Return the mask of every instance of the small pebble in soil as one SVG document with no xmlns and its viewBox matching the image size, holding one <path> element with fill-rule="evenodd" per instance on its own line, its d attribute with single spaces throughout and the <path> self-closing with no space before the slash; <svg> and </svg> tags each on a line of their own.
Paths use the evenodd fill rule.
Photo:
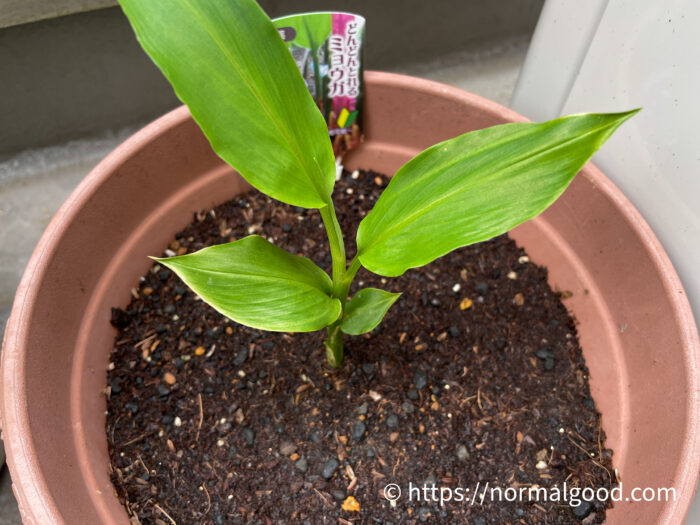
<svg viewBox="0 0 700 525">
<path fill-rule="evenodd" d="M 111 308 L 111 317 L 110 321 L 112 325 L 118 328 L 122 328 L 126 327 L 130 323 L 130 319 L 128 314 L 124 311 L 118 308 Z"/>
<path fill-rule="evenodd" d="M 296 444 L 290 441 L 283 441 L 280 446 L 280 453 L 284 456 L 289 456 L 296 452 L 297 448 L 298 448 Z"/>
<path fill-rule="evenodd" d="M 470 309 L 473 305 L 473 300 L 467 297 L 468 298 L 463 298 L 460 303 L 459 308 L 461 311 L 465 311 Z"/>
<path fill-rule="evenodd" d="M 574 516 L 578 519 L 582 519 L 589 515 L 592 509 L 592 504 L 587 501 L 582 501 L 578 506 L 572 506 L 572 512 Z"/>
<path fill-rule="evenodd" d="M 305 458 L 301 458 L 295 462 L 295 465 L 296 469 L 303 473 L 306 473 L 308 469 L 308 463 L 306 459 Z"/>
<path fill-rule="evenodd" d="M 536 352 L 536 356 L 540 359 L 544 360 L 548 359 L 552 359 L 554 356 L 550 349 L 546 348 L 541 348 Z"/>
<path fill-rule="evenodd" d="M 413 383 L 415 388 L 419 390 L 425 388 L 428 384 L 428 380 L 426 372 L 422 369 L 418 369 L 414 374 Z"/>
<path fill-rule="evenodd" d="M 402 411 L 407 414 L 414 412 L 415 408 L 413 404 L 407 401 L 402 404 Z"/>
<path fill-rule="evenodd" d="M 333 476 L 336 470 L 339 466 L 339 462 L 337 458 L 330 458 L 324 465 L 321 473 L 324 479 L 328 480 Z"/>
<path fill-rule="evenodd" d="M 241 431 L 241 436 L 244 442 L 248 447 L 252 447 L 255 441 L 255 433 L 252 429 L 248 427 L 244 427 Z"/>
<path fill-rule="evenodd" d="M 398 426 L 399 422 L 398 416 L 396 414 L 392 414 L 387 417 L 386 422 L 386 423 L 389 428 L 395 428 Z"/>
<path fill-rule="evenodd" d="M 249 351 L 247 347 L 242 347 L 237 353 L 234 358 L 232 363 L 236 366 L 240 366 L 244 364 L 248 358 L 249 354 Z"/>
<path fill-rule="evenodd" d="M 357 408 L 357 413 L 360 415 L 366 415 L 368 410 L 368 403 L 364 402 Z"/>
<path fill-rule="evenodd" d="M 460 461 L 466 461 L 469 457 L 469 453 L 467 447 L 464 445 L 460 445 L 457 449 L 457 456 Z"/>
<path fill-rule="evenodd" d="M 412 400 L 418 400 L 419 396 L 418 390 L 414 388 L 410 388 L 407 393 L 407 397 Z"/>
<path fill-rule="evenodd" d="M 366 429 L 366 425 L 363 421 L 357 420 L 353 426 L 352 431 L 352 438 L 355 440 L 360 440 L 365 435 Z"/>
</svg>

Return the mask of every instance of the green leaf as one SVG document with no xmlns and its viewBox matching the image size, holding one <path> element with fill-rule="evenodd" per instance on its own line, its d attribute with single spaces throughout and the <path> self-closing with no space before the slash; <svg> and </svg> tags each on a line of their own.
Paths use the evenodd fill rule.
<svg viewBox="0 0 700 525">
<path fill-rule="evenodd" d="M 326 124 L 309 93 L 293 59 L 271 21 L 253 0 L 119 0 L 141 44 L 172 85 L 178 97 L 186 104 L 218 155 L 233 167 L 257 189 L 283 202 L 309 208 L 319 208 L 328 204 L 335 179 L 334 158 Z"/>
<path fill-rule="evenodd" d="M 330 277 L 309 259 L 291 254 L 258 236 L 250 236 L 235 242 L 209 247 L 192 254 L 167 258 L 153 258 L 158 262 L 174 271 L 185 283 L 207 303 L 224 315 L 242 324 L 263 330 L 304 332 L 318 330 L 337 320 L 341 312 L 340 300 L 331 297 L 332 289 Z"/>
<path fill-rule="evenodd" d="M 342 332 L 352 335 L 359 335 L 370 331 L 376 327 L 381 321 L 388 310 L 401 294 L 399 293 L 392 293 L 373 288 L 367 288 L 361 290 L 346 304 L 344 317 L 341 326 Z"/>
<path fill-rule="evenodd" d="M 369 213 L 360 224 L 357 235 L 358 256 L 363 266 L 375 273 L 385 276 L 397 276 L 412 268 L 424 265 L 457 248 L 492 238 L 539 214 L 555 201 L 591 156 L 610 136 L 616 128 L 639 110 L 613 114 L 582 114 L 565 117 L 543 123 L 512 123 L 471 132 L 432 146 L 401 167 Z"/>
</svg>

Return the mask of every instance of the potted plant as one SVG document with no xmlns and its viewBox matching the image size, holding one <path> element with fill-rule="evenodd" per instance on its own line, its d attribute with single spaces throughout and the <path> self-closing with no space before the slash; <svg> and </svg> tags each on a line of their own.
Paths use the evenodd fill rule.
<svg viewBox="0 0 700 525">
<path fill-rule="evenodd" d="M 206 300 L 235 319 L 260 328 L 301 331 L 330 326 L 326 347 L 331 366 L 342 364 L 342 333 L 363 333 L 375 327 L 397 296 L 368 287 L 346 302 L 351 275 L 362 265 L 384 276 L 397 275 L 467 243 L 491 237 L 538 213 L 561 192 L 588 157 L 627 115 L 584 115 L 541 124 L 516 124 L 465 135 L 427 150 L 400 170 L 360 226 L 357 261 L 347 265 L 330 195 L 335 173 L 324 124 L 269 21 L 253 3 L 214 4 L 186 13 L 177 6 L 167 15 L 130 2 L 124 5 L 143 43 L 170 78 L 216 150 L 256 186 L 276 198 L 303 207 L 318 208 L 329 233 L 334 275 L 332 280 L 311 263 L 256 236 L 194 254 L 158 261 L 180 273 Z M 3 360 L 3 424 L 10 463 L 27 523 L 127 523 L 127 515 L 112 492 L 104 432 L 104 401 L 98 396 L 115 335 L 104 322 L 110 307 L 127 303 L 127 292 L 147 267 L 137 259 L 169 243 L 193 209 L 208 208 L 247 189 L 213 154 L 184 108 L 164 118 L 120 148 L 93 173 L 55 219 L 30 263 L 7 331 Z M 695 351 L 698 337 L 675 274 L 644 222 L 603 176 L 589 167 L 544 217 L 521 227 L 515 236 L 535 259 L 547 262 L 554 283 L 574 292 L 572 299 L 593 381 L 594 396 L 611 422 L 605 423 L 624 482 L 672 483 L 680 494 L 675 502 L 619 503 L 611 513 L 610 520 L 653 514 L 659 523 L 684 514 L 697 473 L 694 419 L 686 417 L 697 408 Z M 469 128 L 478 129 L 520 117 L 474 96 L 394 76 L 367 75 L 368 140 L 350 162 L 390 173 L 417 150 Z M 469 148 L 488 149 L 494 139 L 508 141 L 510 153 L 524 164 L 535 136 L 545 149 L 563 135 L 578 146 L 551 169 L 560 176 L 525 200 L 515 199 L 476 232 L 467 229 L 453 212 L 462 199 L 441 210 L 440 203 L 460 195 L 462 178 L 455 174 L 448 192 L 449 160 L 482 167 L 483 182 L 502 194 L 498 202 L 484 197 L 485 208 L 468 222 L 475 225 L 513 192 Z M 212 423 L 202 400 L 207 391 L 182 399 L 180 423 L 157 421 L 119 446 L 159 441 L 180 457 L 197 448 L 200 437 L 235 458 L 247 456 L 238 449 L 256 439 L 234 408 L 235 436 L 220 416 Z M 342 460 L 329 458 L 316 478 L 349 477 L 348 488 L 336 504 L 331 487 L 308 486 L 308 493 L 348 520 L 362 513 L 362 501 L 350 487 L 356 474 L 336 472 Z M 681 431 L 664 437 L 667 445 L 657 458 L 634 470 L 631 458 L 651 449 L 662 437 L 644 421 L 648 396 L 674 388 L 679 394 L 654 417 Z M 128 469 L 112 463 L 116 476 L 138 477 L 148 489 L 150 519 L 175 522 L 148 479 L 159 467 L 141 459 Z M 232 514 L 216 517 L 207 483 L 201 483 L 196 511 L 204 522 L 247 517 L 240 501 Z M 132 344 L 134 381 L 153 359 L 159 349 L 152 334 Z M 370 389 L 374 422 L 396 429 L 397 417 L 386 394 Z M 395 109 L 420 102 L 431 104 L 421 123 L 426 131 L 419 135 Z M 179 377 L 169 378 L 161 368 L 147 386 L 159 392 L 155 405 L 177 390 Z M 673 366 L 649 370 L 655 342 L 682 358 Z M 401 188 L 419 182 L 429 164 L 444 174 L 408 198 Z M 440 411 L 439 392 L 418 392 L 414 409 Z M 497 412 L 487 392 L 461 395 L 462 401 Z M 271 467 L 290 460 L 301 445 L 292 441 L 285 451 L 270 451 Z M 186 446 L 169 438 L 167 431 L 184 426 L 194 433 Z M 441 211 L 442 231 L 415 215 L 426 209 Z M 515 445 L 523 450 L 543 444 L 528 434 L 514 432 Z M 632 299 L 652 293 L 657 324 L 644 326 L 650 303 Z M 173 28 L 189 28 L 185 33 L 208 50 L 204 62 L 197 47 L 187 44 Z M 213 80 L 203 85 L 183 64 L 203 67 Z M 434 510 L 413 504 L 408 519 L 429 519 Z M 457 457 L 475 455 L 483 441 L 457 447 Z M 342 452 L 350 432 L 328 430 Z M 237 98 L 237 113 L 227 113 L 210 101 L 226 102 Z M 190 348 L 193 357 L 212 358 L 217 348 Z M 298 394 L 319 388 L 306 378 L 291 391 Z M 555 469 L 554 449 L 540 459 L 534 447 L 532 457 Z M 538 356 L 533 348 L 534 371 L 548 366 L 549 355 Z M 543 184 L 542 171 L 534 166 L 527 181 Z M 418 391 L 427 387 L 419 369 L 411 380 Z M 239 349 L 238 378 L 251 353 Z M 134 295 L 162 297 L 144 285 Z M 625 274 L 610 270 L 612 261 L 625 265 Z M 416 218 L 415 227 L 402 229 L 407 216 Z M 480 520 L 478 511 L 466 510 L 465 519 Z M 273 311 L 255 308 L 256 302 L 276 305 Z M 477 309 L 460 297 L 461 311 Z M 118 395 L 122 384 L 110 384 L 108 393 Z M 691 392 L 679 407 L 677 400 L 686 389 Z M 358 425 L 358 442 L 366 438 L 362 425 Z M 203 453 L 218 458 L 221 452 L 213 448 Z M 224 273 L 237 266 L 234 281 Z M 606 373 L 611 355 L 616 371 Z M 384 226 L 402 235 L 386 236 Z M 351 420 L 368 421 L 362 412 Z M 424 352 L 416 341 L 411 352 Z M 237 15 L 220 18 L 220 10 Z M 458 387 L 448 382 L 431 387 Z M 520 197 L 534 188 L 524 185 Z M 48 361 L 45 348 L 56 352 Z M 221 40 L 237 33 L 235 42 Z M 513 296 L 515 306 L 526 298 Z M 645 478 L 645 469 L 659 477 Z M 251 516 L 264 522 L 265 513 Z M 642 278 L 648 287 L 638 290 Z"/>
</svg>

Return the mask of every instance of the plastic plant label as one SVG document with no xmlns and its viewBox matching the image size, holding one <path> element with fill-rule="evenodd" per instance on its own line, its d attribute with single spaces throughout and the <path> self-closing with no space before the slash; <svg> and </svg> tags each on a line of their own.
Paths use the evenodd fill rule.
<svg viewBox="0 0 700 525">
<path fill-rule="evenodd" d="M 365 19 L 359 15 L 336 12 L 317 12 L 292 15 L 275 19 L 274 23 L 296 62 L 310 92 L 326 120 L 331 138 L 336 159 L 341 160 L 345 152 L 357 146 L 362 140 L 363 69 L 362 59 Z"/>
</svg>

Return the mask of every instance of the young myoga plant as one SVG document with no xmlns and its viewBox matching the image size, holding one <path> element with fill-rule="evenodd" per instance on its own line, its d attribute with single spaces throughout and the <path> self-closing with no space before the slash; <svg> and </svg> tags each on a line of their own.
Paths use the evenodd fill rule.
<svg viewBox="0 0 700 525">
<path fill-rule="evenodd" d="M 174 272 L 197 294 L 220 313 L 241 324 L 263 330 L 298 332 L 327 329 L 326 352 L 328 363 L 335 368 L 343 364 L 343 334 L 358 335 L 374 330 L 400 294 L 373 288 L 358 290 L 351 299 L 348 292 L 360 266 L 383 277 L 399 276 L 411 268 L 423 266 L 453 250 L 497 236 L 538 215 L 556 200 L 581 168 L 621 124 L 639 110 L 605 114 L 577 114 L 541 123 L 512 123 L 469 132 L 430 147 L 400 168 L 357 230 L 357 252 L 349 262 L 332 197 L 336 167 L 326 124 L 274 25 L 254 0 L 150 0 L 119 0 L 143 47 L 163 72 L 209 140 L 215 152 L 258 190 L 289 205 L 319 210 L 328 235 L 332 260 L 331 276 L 307 258 L 292 254 L 255 235 L 181 256 L 154 259 Z"/>
</svg>

